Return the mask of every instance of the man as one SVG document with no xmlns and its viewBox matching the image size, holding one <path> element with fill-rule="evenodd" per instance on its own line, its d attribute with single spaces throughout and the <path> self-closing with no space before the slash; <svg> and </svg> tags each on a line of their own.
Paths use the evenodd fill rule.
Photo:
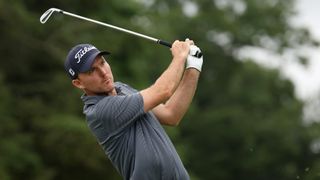
<svg viewBox="0 0 320 180">
<path fill-rule="evenodd" d="M 186 41 L 175 41 L 172 46 L 171 51 L 173 57 L 170 64 L 153 85 L 145 89 L 138 91 L 123 83 L 119 82 L 114 83 L 114 79 L 111 68 L 103 56 L 109 54 L 108 52 L 99 50 L 90 44 L 80 44 L 71 49 L 65 61 L 65 68 L 67 72 L 72 79 L 72 84 L 83 91 L 84 95 L 81 97 L 84 103 L 84 109 L 83 111 L 86 116 L 88 125 L 114 166 L 124 179 L 137 180 L 184 180 L 190 178 L 182 163 L 172 143 L 161 125 L 177 126 L 186 112 L 191 102 L 195 92 L 202 65 L 202 58 L 197 58 L 190 55 L 197 51 L 201 50 L 193 44 L 193 41 L 187 39 Z"/>
</svg>

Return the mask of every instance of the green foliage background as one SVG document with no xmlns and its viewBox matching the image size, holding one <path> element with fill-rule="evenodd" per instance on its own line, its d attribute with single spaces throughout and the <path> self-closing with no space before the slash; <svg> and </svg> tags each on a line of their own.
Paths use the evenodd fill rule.
<svg viewBox="0 0 320 180">
<path fill-rule="evenodd" d="M 79 43 L 90 43 L 113 53 L 108 60 L 112 67 L 116 80 L 127 83 L 138 89 L 146 88 L 153 83 L 170 62 L 171 54 L 167 48 L 156 45 L 145 40 L 65 16 L 56 15 L 43 26 L 38 19 L 45 10 L 54 7 L 170 41 L 188 38 L 193 39 L 203 52 L 205 60 L 197 92 L 192 105 L 179 127 L 175 128 L 166 128 L 193 179 L 241 180 L 273 180 L 300 179 L 309 180 L 320 179 L 319 148 L 311 148 L 318 145 L 320 128 L 318 123 L 304 124 L 303 119 L 303 103 L 295 97 L 293 84 L 282 77 L 278 71 L 263 68 L 250 61 L 240 61 L 235 52 L 244 47 L 257 47 L 266 48 L 266 37 L 276 45 L 269 50 L 280 55 L 285 49 L 303 46 L 317 46 L 317 42 L 312 38 L 307 30 L 290 25 L 289 20 L 294 14 L 294 0 L 270 0 L 266 1 L 250 0 L 191 0 L 187 1 L 177 0 L 130 0 L 126 1 L 112 0 L 107 1 L 79 0 L 62 1 L 18 0 L 10 1 L 0 0 L 0 50 L 1 54 L 0 81 L 0 180 L 23 179 L 41 180 L 88 179 L 121 179 L 104 154 L 87 127 L 82 111 L 81 92 L 74 89 L 63 69 L 64 58 L 71 47 Z M 196 8 L 195 14 L 189 14 L 183 10 L 188 7 Z"/>
</svg>

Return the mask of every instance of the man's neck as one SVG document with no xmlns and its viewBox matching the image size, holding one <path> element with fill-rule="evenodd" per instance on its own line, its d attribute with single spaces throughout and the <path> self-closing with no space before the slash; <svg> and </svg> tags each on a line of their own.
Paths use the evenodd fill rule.
<svg viewBox="0 0 320 180">
<path fill-rule="evenodd" d="M 109 96 L 116 96 L 117 94 L 117 92 L 115 88 L 112 88 L 114 89 L 106 94 Z"/>
<path fill-rule="evenodd" d="M 98 93 L 88 92 L 84 91 L 84 93 L 88 96 L 116 96 L 117 94 L 117 92 L 115 88 L 112 89 L 112 90 L 108 92 L 104 92 Z"/>
</svg>

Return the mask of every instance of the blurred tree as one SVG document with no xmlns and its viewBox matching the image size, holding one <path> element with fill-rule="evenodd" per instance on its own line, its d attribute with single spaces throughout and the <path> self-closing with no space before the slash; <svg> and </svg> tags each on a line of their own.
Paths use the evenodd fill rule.
<svg viewBox="0 0 320 180">
<path fill-rule="evenodd" d="M 308 132 L 310 127 L 303 125 L 303 104 L 294 95 L 292 83 L 282 78 L 279 73 L 261 68 L 252 63 L 240 62 L 236 52 L 243 47 L 260 47 L 281 55 L 286 49 L 307 45 L 313 46 L 318 44 L 310 36 L 306 30 L 292 27 L 289 20 L 294 13 L 293 9 L 294 1 L 268 1 L 264 2 L 252 0 L 242 1 L 179 1 L 175 3 L 167 1 L 156 1 L 154 7 L 162 5 L 168 8 L 164 16 L 166 20 L 172 19 L 176 22 L 181 22 L 178 27 L 170 26 L 177 29 L 178 34 L 189 32 L 203 50 L 205 55 L 204 67 L 196 97 L 196 106 L 185 119 L 181 129 L 180 137 L 175 141 L 188 150 L 183 151 L 186 156 L 187 167 L 194 176 L 199 179 L 287 179 L 315 177 L 316 169 L 311 172 L 304 170 L 317 162 L 317 154 L 311 151 L 312 139 L 318 136 L 311 136 Z M 193 15 L 188 14 L 191 8 L 197 9 Z M 206 41 L 200 40 L 203 36 L 207 37 Z M 191 27 L 193 31 L 185 31 Z M 178 10 L 180 15 L 176 16 Z"/>
<path fill-rule="evenodd" d="M 249 61 L 240 61 L 236 53 L 244 47 L 259 47 L 281 54 L 287 49 L 307 45 L 312 46 L 317 44 L 306 30 L 291 26 L 289 20 L 294 13 L 293 8 L 294 0 L 283 1 L 279 0 L 262 1 L 254 0 L 200 0 L 196 1 L 166 0 L 133 0 L 124 2 L 116 0 L 107 1 L 77 0 L 64 1 L 60 0 L 50 1 L 31 0 L 27 1 L 8 1 L 0 0 L 0 34 L 1 42 L 0 49 L 2 62 L 0 68 L 0 179 L 120 179 L 118 174 L 107 159 L 86 126 L 82 110 L 81 93 L 73 88 L 63 69 L 64 58 L 69 49 L 76 44 L 86 42 L 94 44 L 100 49 L 105 49 L 113 52 L 108 61 L 112 67 L 116 79 L 130 84 L 139 89 L 145 88 L 154 82 L 170 61 L 171 55 L 167 48 L 153 44 L 145 40 L 89 23 L 64 16 L 56 15 L 44 25 L 39 24 L 39 17 L 47 8 L 55 7 L 96 19 L 169 41 L 188 38 L 193 39 L 202 49 L 205 59 L 203 70 L 194 102 L 180 128 L 167 128 L 185 164 L 193 179 L 311 179 L 319 178 L 319 169 L 317 145 L 320 130 L 317 124 L 303 125 L 302 120 L 303 103 L 295 98 L 292 84 L 281 77 L 277 71 L 266 70 Z"/>
<path fill-rule="evenodd" d="M 188 117 L 183 125 L 181 132 L 182 142 L 189 148 L 187 166 L 202 179 L 291 179 L 298 176 L 305 177 L 305 168 L 311 166 L 316 162 L 315 155 L 311 151 L 310 146 L 312 138 L 308 135 L 308 129 L 302 123 L 302 103 L 295 99 L 292 84 L 288 81 L 279 79 L 278 73 L 264 70 L 251 63 L 242 63 L 239 71 L 231 78 L 225 91 L 224 99 L 216 97 L 219 104 L 215 108 L 209 108 L 203 107 Z M 206 166 L 202 166 L 203 162 L 206 162 Z M 216 96 L 214 93 L 209 96 Z"/>
</svg>

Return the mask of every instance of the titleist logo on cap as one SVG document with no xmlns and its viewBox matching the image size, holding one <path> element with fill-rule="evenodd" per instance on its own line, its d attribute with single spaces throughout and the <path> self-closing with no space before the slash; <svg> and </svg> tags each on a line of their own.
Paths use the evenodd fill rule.
<svg viewBox="0 0 320 180">
<path fill-rule="evenodd" d="M 93 46 L 89 46 L 87 47 L 83 47 L 85 48 L 81 49 L 76 53 L 74 58 L 77 59 L 79 60 L 75 63 L 80 63 L 81 62 L 81 58 L 88 52 L 93 49 L 95 49 L 97 48 Z"/>
</svg>

